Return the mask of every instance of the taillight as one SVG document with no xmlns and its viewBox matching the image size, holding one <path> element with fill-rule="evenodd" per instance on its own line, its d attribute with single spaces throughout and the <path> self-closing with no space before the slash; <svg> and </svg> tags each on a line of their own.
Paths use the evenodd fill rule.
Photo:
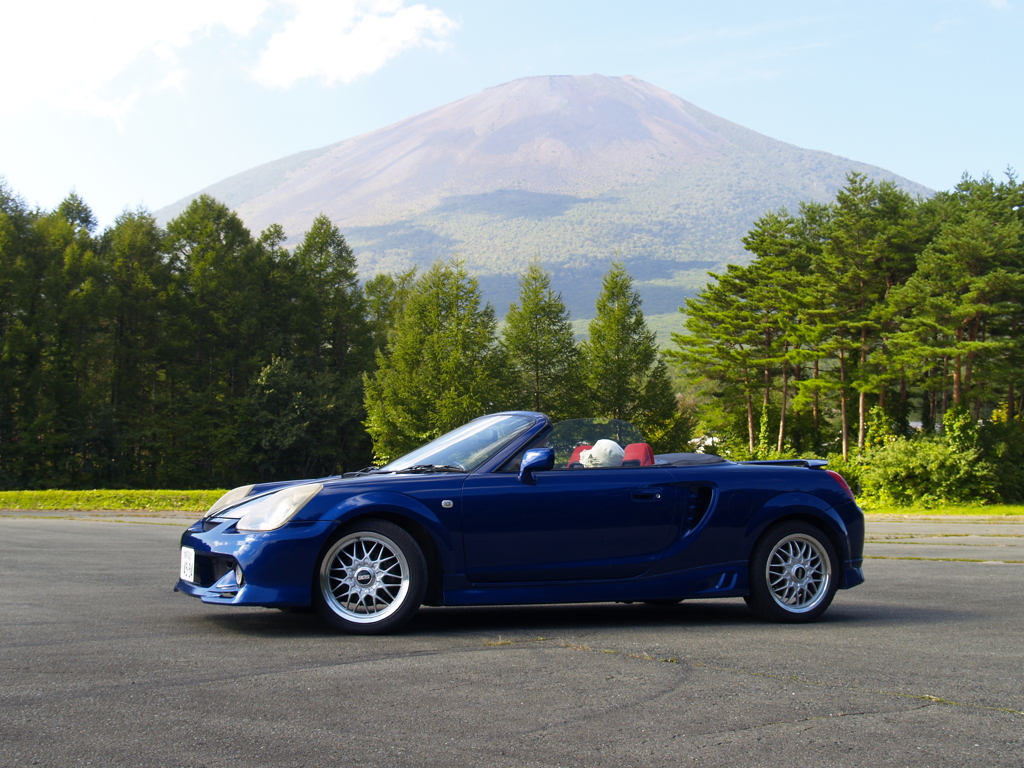
<svg viewBox="0 0 1024 768">
<path fill-rule="evenodd" d="M 851 501 L 855 501 L 855 497 L 849 485 L 839 473 L 833 470 L 825 470 L 830 476 L 834 478 L 839 485 L 849 497 Z"/>
</svg>

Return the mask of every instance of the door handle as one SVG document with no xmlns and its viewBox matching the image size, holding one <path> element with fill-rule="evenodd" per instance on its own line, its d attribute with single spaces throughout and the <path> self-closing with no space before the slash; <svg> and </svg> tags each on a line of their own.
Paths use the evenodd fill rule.
<svg viewBox="0 0 1024 768">
<path fill-rule="evenodd" d="M 631 496 L 634 501 L 656 501 L 661 499 L 662 495 L 662 489 L 658 488 L 641 488 L 632 490 Z"/>
</svg>

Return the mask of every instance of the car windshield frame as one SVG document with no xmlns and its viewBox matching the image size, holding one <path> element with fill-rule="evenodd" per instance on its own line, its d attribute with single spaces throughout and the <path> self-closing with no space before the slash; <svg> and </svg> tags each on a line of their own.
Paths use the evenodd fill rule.
<svg viewBox="0 0 1024 768">
<path fill-rule="evenodd" d="M 555 423 L 550 431 L 545 437 L 545 444 L 555 449 L 555 468 L 565 468 L 574 449 L 581 445 L 592 445 L 601 439 L 612 440 L 624 448 L 631 443 L 646 442 L 646 438 L 639 429 L 629 422 L 619 419 L 594 417 L 565 420 Z"/>
<path fill-rule="evenodd" d="M 568 462 L 575 448 L 581 445 L 591 445 L 601 439 L 611 439 L 624 448 L 631 443 L 646 442 L 646 438 L 636 426 L 624 420 L 598 417 L 565 420 L 550 424 L 524 447 L 513 455 L 494 471 L 502 473 L 518 472 L 521 464 L 522 457 L 526 450 L 545 447 L 552 448 L 555 452 L 554 471 L 569 469 Z M 603 467 L 607 469 L 621 469 L 630 467 Z"/>
<path fill-rule="evenodd" d="M 536 418 L 521 414 L 501 413 L 480 417 L 449 432 L 374 471 L 374 474 L 379 473 L 427 472 L 431 471 L 448 472 L 463 470 L 467 473 L 473 472 L 506 447 L 536 425 Z"/>
</svg>

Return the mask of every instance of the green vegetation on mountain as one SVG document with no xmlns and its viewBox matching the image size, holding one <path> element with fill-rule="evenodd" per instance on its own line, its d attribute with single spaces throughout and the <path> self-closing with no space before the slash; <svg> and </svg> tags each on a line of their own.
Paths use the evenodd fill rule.
<svg viewBox="0 0 1024 768">
<path fill-rule="evenodd" d="M 670 313 L 707 282 L 707 272 L 749 259 L 741 240 L 758 216 L 769 210 L 796 209 L 801 201 L 829 202 L 851 169 L 877 180 L 891 180 L 913 195 L 928 195 L 931 191 L 880 168 L 786 144 L 727 121 L 637 78 L 592 76 L 529 77 L 492 88 L 362 136 L 265 164 L 208 187 L 204 192 L 230 205 L 254 232 L 279 222 L 292 239 L 300 237 L 322 211 L 340 228 L 356 256 L 364 279 L 458 257 L 479 281 L 483 297 L 492 302 L 500 316 L 517 295 L 519 275 L 537 260 L 549 273 L 574 317 L 590 317 L 611 261 L 620 261 L 631 275 L 649 314 Z M 156 213 L 163 223 L 182 213 L 188 199 Z"/>
</svg>

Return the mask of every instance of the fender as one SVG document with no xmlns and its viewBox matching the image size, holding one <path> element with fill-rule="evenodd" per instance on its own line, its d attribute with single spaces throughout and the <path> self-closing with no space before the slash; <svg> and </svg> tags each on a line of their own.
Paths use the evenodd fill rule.
<svg viewBox="0 0 1024 768">
<path fill-rule="evenodd" d="M 793 492 L 780 494 L 771 498 L 750 518 L 744 535 L 754 541 L 762 535 L 765 529 L 783 517 L 800 514 L 817 520 L 833 534 L 838 541 L 839 545 L 837 554 L 842 562 L 848 561 L 851 557 L 849 541 L 849 532 L 845 524 L 834 508 L 815 495 L 803 492 Z"/>
<path fill-rule="evenodd" d="M 421 526 L 431 537 L 445 562 L 445 571 L 455 567 L 457 552 L 451 533 L 451 529 L 460 530 L 451 524 L 446 525 L 440 520 L 438 514 L 425 503 L 410 496 L 392 491 L 371 490 L 346 497 L 339 503 L 322 514 L 320 518 L 325 521 L 333 521 L 332 532 L 354 518 L 375 512 L 384 512 L 413 520 Z"/>
</svg>

